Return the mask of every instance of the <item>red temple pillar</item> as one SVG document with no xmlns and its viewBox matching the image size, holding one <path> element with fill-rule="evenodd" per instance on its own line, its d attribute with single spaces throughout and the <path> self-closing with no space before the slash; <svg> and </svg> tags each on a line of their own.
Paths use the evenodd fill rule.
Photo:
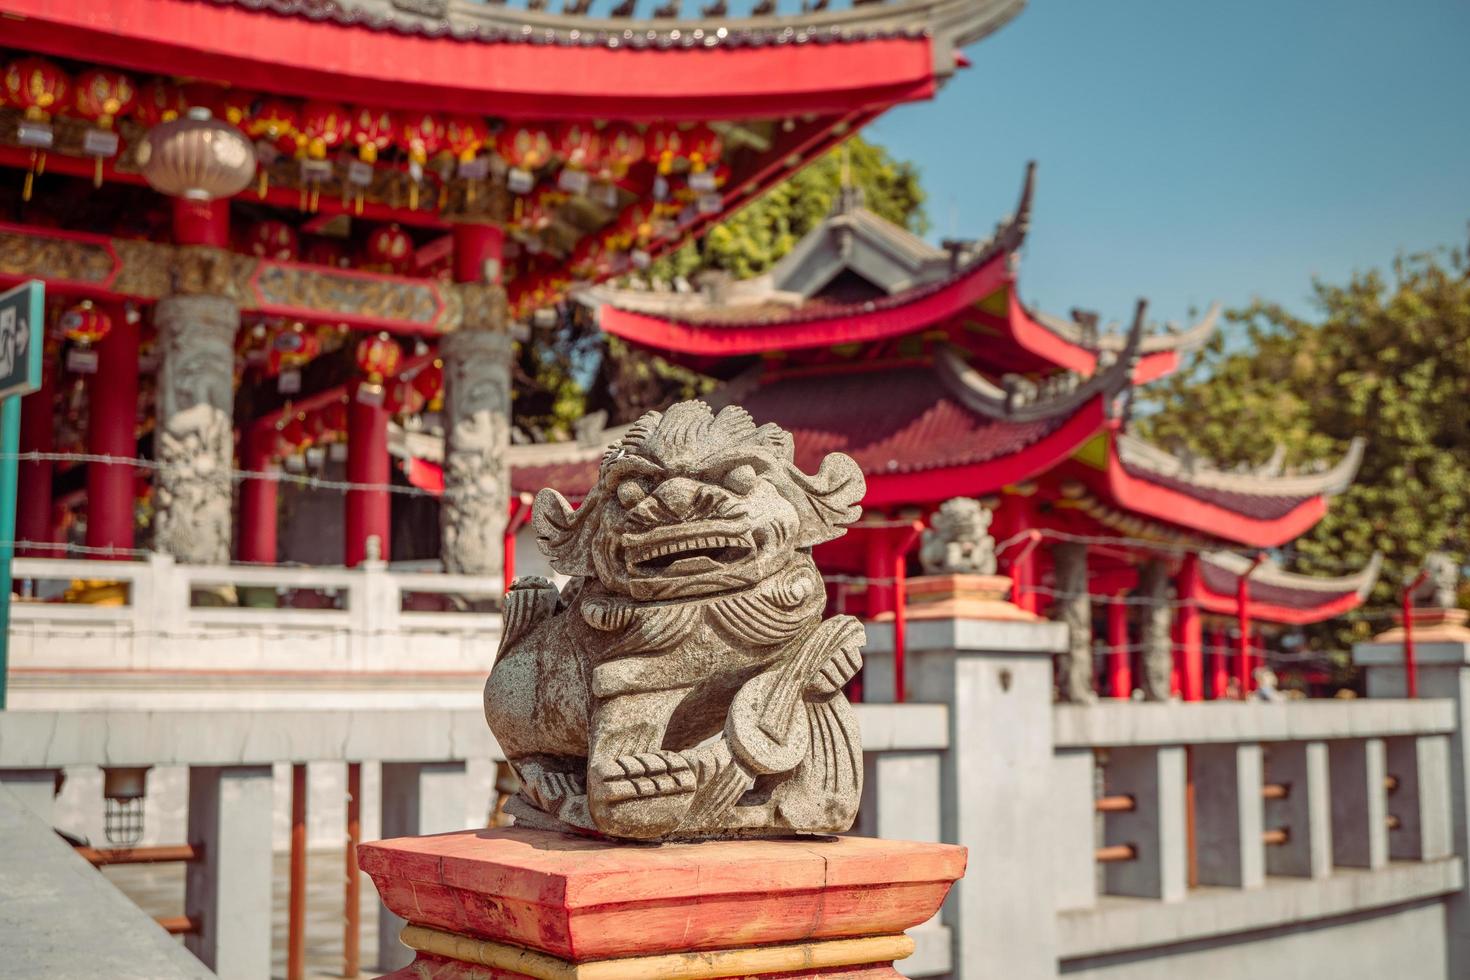
<svg viewBox="0 0 1470 980">
<path fill-rule="evenodd" d="M 382 404 L 363 402 L 355 391 L 348 407 L 347 434 L 348 446 L 347 481 L 354 484 L 365 484 L 371 487 L 347 490 L 345 506 L 345 564 L 351 568 L 367 558 L 369 537 L 377 537 L 379 544 L 379 555 L 385 562 L 389 557 L 391 508 L 388 487 L 390 480 L 390 459 L 387 442 L 389 414 Z"/>
<path fill-rule="evenodd" d="M 16 540 L 49 543 L 56 541 L 53 500 L 53 462 L 49 460 L 20 463 L 18 470 L 18 496 L 16 506 Z M 19 452 L 48 454 L 54 451 L 54 371 L 49 361 L 50 355 L 48 350 L 39 389 L 23 398 Z M 63 553 L 59 549 L 49 547 L 22 548 L 17 553 L 22 557 L 56 557 Z"/>
<path fill-rule="evenodd" d="M 1182 662 L 1179 623 L 1176 615 L 1171 610 L 1170 633 L 1170 693 L 1172 697 L 1183 699 Z"/>
<path fill-rule="evenodd" d="M 229 212 L 229 199 L 218 199 L 207 201 L 190 200 L 181 197 L 172 199 L 173 236 L 177 245 L 202 245 L 228 249 L 230 243 Z"/>
<path fill-rule="evenodd" d="M 1038 612 L 1040 604 L 1037 592 L 1036 553 L 1039 539 L 1016 541 L 1000 555 L 1002 572 L 1012 579 L 1011 601 L 1018 607 L 1033 614 Z M 1037 528 L 1034 493 L 1016 491 L 1006 493 L 996 511 L 993 535 L 999 545 Z"/>
<path fill-rule="evenodd" d="M 1210 658 L 1211 698 L 1216 699 L 1225 699 L 1227 695 L 1229 673 L 1227 663 L 1227 631 L 1221 627 L 1216 627 L 1210 633 Z"/>
<path fill-rule="evenodd" d="M 1202 626 L 1198 601 L 1201 585 L 1197 554 L 1190 554 L 1185 556 L 1177 581 L 1177 591 L 1180 602 L 1176 612 L 1181 690 L 1183 701 L 1200 701 L 1204 699 L 1204 669 L 1202 643 Z"/>
<path fill-rule="evenodd" d="M 97 371 L 89 379 L 88 453 L 132 460 L 136 457 L 136 424 L 138 393 L 139 326 L 120 314 L 114 316 L 110 333 L 97 344 Z M 130 463 L 91 462 L 87 471 L 87 522 L 86 545 L 90 548 L 132 550 L 134 540 L 135 467 Z M 88 557 L 128 559 L 127 553 L 112 555 L 92 553 Z"/>
<path fill-rule="evenodd" d="M 277 562 L 278 534 L 277 518 L 278 496 L 278 482 L 272 479 L 247 478 L 242 482 L 240 490 L 238 556 L 242 562 L 273 563 Z M 241 440 L 241 457 L 243 469 L 251 473 L 267 473 L 272 461 L 271 446 L 275 431 L 268 427 L 247 429 Z"/>
<path fill-rule="evenodd" d="M 894 609 L 893 594 L 890 580 L 893 576 L 892 537 L 886 526 L 866 529 L 865 575 L 868 580 L 866 591 L 866 613 L 869 618 Z"/>
<path fill-rule="evenodd" d="M 1107 640 L 1110 651 L 1107 692 L 1109 697 L 1126 700 L 1131 697 L 1133 687 L 1129 643 L 1127 608 L 1124 595 L 1121 593 L 1108 604 L 1107 625 Z"/>
</svg>

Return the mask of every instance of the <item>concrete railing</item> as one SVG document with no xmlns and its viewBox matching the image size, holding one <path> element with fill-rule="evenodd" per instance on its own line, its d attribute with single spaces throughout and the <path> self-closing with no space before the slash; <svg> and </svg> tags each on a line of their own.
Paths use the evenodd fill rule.
<svg viewBox="0 0 1470 980">
<path fill-rule="evenodd" d="M 174 780 L 150 778 L 146 826 L 161 814 L 169 831 L 160 839 L 155 825 L 146 841 L 192 845 L 198 856 L 186 874 L 185 916 L 198 927 L 185 936 L 186 945 L 223 977 L 270 976 L 273 827 L 290 813 L 291 793 L 282 786 L 281 766 L 306 765 L 313 782 L 320 777 L 341 797 L 344 766 L 361 763 L 364 800 L 364 839 L 440 832 L 485 825 L 495 801 L 494 763 L 503 757 L 480 712 L 467 710 L 368 710 L 360 711 L 97 711 L 0 711 L 0 783 L 49 823 L 98 841 L 101 807 L 100 768 L 153 767 L 155 776 L 174 773 Z M 931 705 L 858 705 L 868 781 L 864 820 L 895 836 L 939 839 L 939 760 L 948 748 L 948 708 Z M 905 968 L 914 977 L 949 973 L 951 937 L 941 922 L 916 930 L 918 949 Z M 383 910 L 380 917 L 380 967 L 405 965 L 410 953 L 396 941 L 402 923 Z M 57 775 L 66 774 L 66 789 L 55 797 Z M 306 810 L 322 796 L 307 789 Z"/>
<path fill-rule="evenodd" d="M 407 663 L 420 673 L 487 672 L 499 636 L 501 577 L 395 571 L 376 561 L 354 568 L 180 565 L 162 554 L 137 562 L 36 559 L 16 559 L 13 575 L 27 592 L 12 605 L 11 666 L 21 671 L 204 671 L 367 674 L 402 671 Z"/>
<path fill-rule="evenodd" d="M 1449 736 L 1457 728 L 1453 705 L 1447 701 L 1321 701 L 1317 702 L 1062 705 L 1055 708 L 1053 790 L 1060 843 L 1056 893 L 1060 911 L 1057 956 L 1067 971 L 1094 969 L 1122 955 L 1175 959 L 1170 947 L 1193 942 L 1195 963 L 1207 959 L 1200 948 L 1211 945 L 1219 968 L 1244 955 L 1238 945 L 1249 934 L 1290 927 L 1300 937 L 1345 917 L 1365 917 L 1365 925 L 1327 930 L 1316 942 L 1293 937 L 1280 943 L 1276 961 L 1284 976 L 1329 958 L 1331 948 L 1367 943 L 1374 917 L 1399 913 L 1458 891 L 1463 885 L 1462 863 L 1450 849 Z M 1426 954 L 1403 939 L 1381 938 L 1406 959 L 1386 973 L 1365 974 L 1348 962 L 1342 975 L 1442 976 L 1413 965 Z M 1107 902 L 1108 895 L 1153 902 Z"/>
</svg>

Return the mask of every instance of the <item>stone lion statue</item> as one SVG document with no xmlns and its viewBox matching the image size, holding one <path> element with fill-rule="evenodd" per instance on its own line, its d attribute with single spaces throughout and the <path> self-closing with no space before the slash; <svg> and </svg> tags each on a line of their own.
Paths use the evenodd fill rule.
<svg viewBox="0 0 1470 980">
<path fill-rule="evenodd" d="M 1456 605 L 1461 566 L 1452 556 L 1443 552 L 1430 552 L 1425 556 L 1422 568 L 1427 574 L 1425 578 L 1411 594 L 1412 604 L 1422 607 L 1450 609 Z"/>
<path fill-rule="evenodd" d="M 825 591 L 810 548 L 840 536 L 859 515 L 865 480 L 852 458 L 829 454 L 814 475 L 795 466 L 791 436 L 774 424 L 757 425 L 743 409 L 731 405 L 714 414 L 706 404 L 690 400 L 644 416 L 603 456 L 597 485 L 575 511 L 555 489 L 540 490 L 532 514 L 538 543 L 554 569 L 572 580 L 561 592 L 543 578 L 518 579 L 506 597 L 502 643 L 485 690 L 486 719 L 523 784 L 506 808 L 522 824 L 623 838 L 654 840 L 848 830 L 855 816 L 861 791 L 862 757 L 856 719 L 841 689 L 858 669 L 865 636 L 859 621 L 844 615 L 824 620 Z"/>
<path fill-rule="evenodd" d="M 930 528 L 924 531 L 921 541 L 919 559 L 924 572 L 931 575 L 950 574 L 993 575 L 997 567 L 994 541 L 988 532 L 992 519 L 992 513 L 978 501 L 971 498 L 957 497 L 943 503 L 933 517 Z"/>
</svg>

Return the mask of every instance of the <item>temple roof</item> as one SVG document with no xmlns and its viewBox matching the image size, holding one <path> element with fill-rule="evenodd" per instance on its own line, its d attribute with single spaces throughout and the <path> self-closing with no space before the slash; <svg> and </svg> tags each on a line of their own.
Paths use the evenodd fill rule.
<svg viewBox="0 0 1470 980">
<path fill-rule="evenodd" d="M 544 1 L 519 7 L 454 0 L 209 0 L 214 3 L 312 21 L 449 41 L 668 50 L 683 48 L 731 48 L 852 42 L 891 37 L 920 37 L 939 32 L 952 44 L 970 44 L 1004 25 L 1024 7 L 1024 0 L 906 0 L 856 4 L 846 8 L 760 13 L 757 4 L 743 17 L 709 4 L 698 19 L 683 17 L 680 2 L 658 6 L 649 17 L 635 19 L 636 7 L 630 3 L 615 16 L 589 16 L 590 0 L 569 0 L 560 11 L 547 10 Z"/>
<path fill-rule="evenodd" d="M 798 465 L 814 469 L 829 452 L 846 452 L 858 462 L 868 479 L 868 506 L 936 502 L 958 495 L 978 496 L 1035 475 L 1062 461 L 1107 424 L 1116 396 L 1129 385 L 1127 362 L 1120 359 L 1113 368 L 1067 390 L 1040 394 L 1026 402 L 975 410 L 989 395 L 974 389 L 975 379 L 924 359 L 769 375 L 755 370 L 727 384 L 704 399 L 715 407 L 738 402 L 759 422 L 775 422 L 793 434 Z M 578 448 L 513 447 L 512 484 L 517 493 L 552 486 L 571 496 L 583 495 L 596 479 L 601 450 L 589 445 Z M 612 441 L 605 432 L 598 443 Z"/>
<path fill-rule="evenodd" d="M 1332 577 L 1318 577 L 1286 571 L 1269 558 L 1252 568 L 1252 560 L 1234 552 L 1210 551 L 1201 553 L 1199 565 L 1202 594 L 1197 597 L 1205 611 L 1219 614 L 1236 615 L 1239 578 L 1248 573 L 1247 586 L 1248 610 L 1253 617 L 1279 623 L 1302 624 L 1326 620 L 1356 607 L 1365 601 L 1378 579 L 1382 556 L 1375 552 L 1366 565 L 1354 574 Z"/>
<path fill-rule="evenodd" d="M 745 0 L 738 11 L 722 0 L 683 10 L 680 0 L 646 4 L 641 18 L 634 0 L 618 4 L 608 16 L 591 16 L 591 0 L 566 0 L 555 13 L 544 0 L 530 0 L 522 6 L 466 0 L 116 0 L 104 5 L 78 0 L 8 0 L 7 43 L 56 55 L 94 57 L 133 69 L 157 70 L 266 90 L 360 101 L 389 107 L 498 113 L 507 116 L 546 115 L 565 118 L 712 119 L 878 109 L 933 94 L 936 83 L 966 63 L 958 49 L 989 35 L 1020 13 L 1025 0 L 893 0 L 781 13 L 773 3 Z"/>
<path fill-rule="evenodd" d="M 775 350 L 820 352 L 838 345 L 877 344 L 917 333 L 944 330 L 952 343 L 966 346 L 997 370 L 1044 374 L 1061 369 L 1090 375 L 1134 342 L 1138 357 L 1133 379 L 1140 384 L 1176 370 L 1181 356 L 1201 346 L 1215 330 L 1217 307 L 1188 329 L 1145 330 L 1141 337 L 1097 330 L 1096 318 L 1077 311 L 1072 321 L 1033 312 L 1017 296 L 1018 254 L 1029 226 L 1035 186 L 1035 164 L 1028 166 L 1017 206 L 986 240 L 934 246 L 866 209 L 860 194 L 850 188 L 840 195 L 830 213 L 766 274 L 736 283 L 710 277 L 696 289 L 690 286 L 598 287 L 581 292 L 580 299 L 595 309 L 603 330 L 668 355 L 694 360 L 746 356 Z"/>
<path fill-rule="evenodd" d="M 1344 491 L 1351 483 L 1361 462 L 1365 444 L 1360 437 L 1351 441 L 1343 457 L 1334 464 L 1321 463 L 1302 472 L 1281 472 L 1279 453 L 1264 468 L 1228 470 L 1171 453 L 1121 430 L 1112 434 L 1105 459 L 1101 461 L 1103 492 L 1118 507 L 1168 524 L 1253 547 L 1276 547 L 1306 532 L 1326 513 L 1327 499 Z"/>
</svg>

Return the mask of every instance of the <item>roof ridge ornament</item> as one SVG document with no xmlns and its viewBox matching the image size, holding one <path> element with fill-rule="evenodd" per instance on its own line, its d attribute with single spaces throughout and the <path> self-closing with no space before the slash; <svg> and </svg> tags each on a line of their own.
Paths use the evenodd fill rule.
<svg viewBox="0 0 1470 980">
<path fill-rule="evenodd" d="M 1141 298 L 1136 306 L 1134 319 L 1124 349 L 1108 359 L 1099 358 L 1097 369 L 1086 379 L 1071 371 L 1059 372 L 1037 382 L 1019 375 L 1007 374 L 999 387 L 968 364 L 960 350 L 952 346 L 941 347 L 936 353 L 935 366 L 943 382 L 958 401 L 977 413 L 996 420 L 1022 422 L 1043 420 L 1069 414 L 1099 394 L 1108 398 L 1111 408 L 1117 396 L 1131 390 L 1133 369 L 1138 359 L 1147 302 Z"/>
</svg>

